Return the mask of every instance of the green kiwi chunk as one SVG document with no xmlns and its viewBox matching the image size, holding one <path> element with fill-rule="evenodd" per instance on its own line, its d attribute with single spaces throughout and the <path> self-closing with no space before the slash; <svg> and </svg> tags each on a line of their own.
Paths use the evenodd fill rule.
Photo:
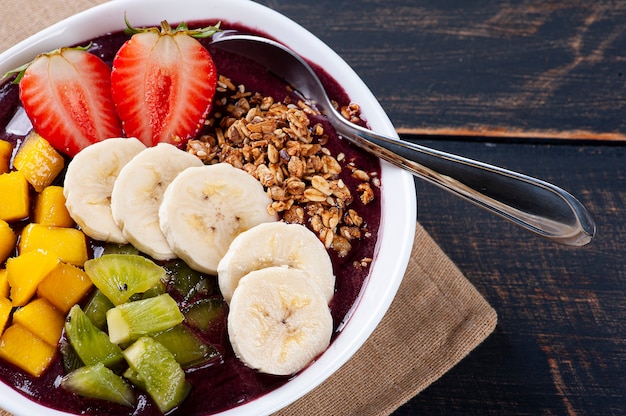
<svg viewBox="0 0 626 416">
<path fill-rule="evenodd" d="M 211 294 L 215 289 L 215 278 L 212 276 L 208 276 L 191 268 L 190 266 L 180 259 L 176 259 L 165 263 L 164 267 L 169 277 L 169 284 L 181 297 L 185 301 L 189 301 L 198 296 L 205 296 Z"/>
<path fill-rule="evenodd" d="M 179 405 L 188 394 L 191 388 L 185 377 L 184 371 L 173 355 L 167 348 L 151 337 L 141 337 L 123 352 L 126 359 L 132 371 L 131 376 L 138 381 L 138 385 L 142 386 L 155 403 L 161 412 L 166 413 Z"/>
<path fill-rule="evenodd" d="M 205 331 L 213 326 L 214 324 L 222 321 L 226 313 L 225 308 L 225 301 L 221 298 L 214 298 L 202 299 L 191 304 L 182 311 L 185 316 L 187 322 L 191 326 L 201 331 Z"/>
<path fill-rule="evenodd" d="M 160 281 L 165 281 L 167 277 L 166 270 L 149 259 L 140 255 L 130 254 L 108 254 L 97 258 L 89 260 L 84 264 L 84 268 L 96 287 L 101 290 L 114 305 L 119 305 L 128 301 L 134 294 L 143 293 L 157 286 Z"/>
<path fill-rule="evenodd" d="M 84 364 L 72 346 L 67 337 L 62 337 L 59 344 L 59 350 L 61 354 L 64 372 L 68 373 L 77 369 L 84 366 Z"/>
<path fill-rule="evenodd" d="M 71 345 L 78 356 L 85 365 L 93 365 L 98 363 L 102 363 L 108 367 L 112 367 L 123 361 L 122 349 L 116 344 L 111 342 L 108 335 L 103 331 L 96 327 L 82 310 L 79 305 L 74 305 L 70 310 L 65 325 L 66 333 Z"/>
<path fill-rule="evenodd" d="M 144 292 L 135 294 L 131 296 L 130 301 L 140 300 L 145 299 L 157 296 L 166 293 L 167 289 L 166 282 L 159 280 L 155 285 Z"/>
<path fill-rule="evenodd" d="M 146 386 L 144 382 L 140 379 L 137 372 L 130 367 L 127 367 L 122 376 L 129 381 L 135 386 L 140 389 L 145 391 L 146 390 Z"/>
<path fill-rule="evenodd" d="M 183 368 L 187 368 L 204 364 L 216 358 L 219 354 L 215 348 L 201 340 L 193 331 L 183 324 L 179 324 L 167 330 L 154 335 L 153 338 L 167 348 L 174 356 L 176 360 Z"/>
<path fill-rule="evenodd" d="M 84 311 L 87 316 L 96 327 L 102 330 L 106 330 L 106 312 L 115 306 L 113 304 L 100 289 L 96 289 L 85 306 Z"/>
<path fill-rule="evenodd" d="M 142 336 L 152 334 L 163 331 L 181 323 L 184 319 L 184 315 L 180 311 L 176 302 L 168 293 L 146 299 L 134 301 L 119 305 L 107 311 L 107 323 L 110 341 L 116 344 L 124 344 L 137 339 Z"/>
<path fill-rule="evenodd" d="M 61 386 L 67 390 L 83 396 L 106 400 L 130 407 L 135 407 L 136 403 L 136 397 L 132 386 L 123 379 L 101 363 L 87 366 L 79 368 L 64 376 L 61 380 Z"/>
<path fill-rule="evenodd" d="M 103 248 L 102 255 L 115 254 L 131 254 L 140 255 L 140 251 L 131 244 L 106 243 Z"/>
</svg>

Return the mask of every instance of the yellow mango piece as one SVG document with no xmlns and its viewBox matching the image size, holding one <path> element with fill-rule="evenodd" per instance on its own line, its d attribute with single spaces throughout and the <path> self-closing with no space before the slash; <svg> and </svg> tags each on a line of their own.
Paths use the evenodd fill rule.
<svg viewBox="0 0 626 416">
<path fill-rule="evenodd" d="M 0 335 L 3 333 L 9 320 L 12 309 L 12 305 L 10 300 L 4 297 L 0 297 Z"/>
<path fill-rule="evenodd" d="M 5 298 L 9 298 L 9 294 L 8 271 L 5 269 L 0 269 L 0 298 L 4 297 Z"/>
<path fill-rule="evenodd" d="M 6 173 L 10 171 L 10 162 L 13 150 L 13 145 L 7 141 L 3 140 L 0 140 L 0 173 Z"/>
<path fill-rule="evenodd" d="M 16 234 L 14 233 L 12 229 L 6 221 L 0 219 L 0 264 L 4 262 L 14 251 L 17 238 Z"/>
<path fill-rule="evenodd" d="M 59 186 L 47 186 L 42 192 L 37 195 L 34 211 L 34 222 L 38 224 L 61 227 L 73 227 L 75 224 L 68 211 L 65 204 L 66 199 L 63 193 L 63 187 Z"/>
<path fill-rule="evenodd" d="M 56 346 L 61 336 L 65 321 L 65 317 L 53 305 L 43 298 L 36 298 L 24 306 L 16 310 L 13 315 L 13 323 L 19 323 L 43 340 L 52 346 Z"/>
<path fill-rule="evenodd" d="M 26 226 L 22 231 L 18 248 L 20 254 L 35 250 L 42 250 L 50 253 L 54 253 L 61 261 L 82 267 L 84 263 L 88 258 L 87 243 L 86 238 L 83 232 L 77 229 L 71 228 L 57 227 L 31 223 Z"/>
<path fill-rule="evenodd" d="M 1 198 L 0 209 L 0 219 L 9 222 L 23 219 L 28 217 L 30 208 L 30 202 L 28 182 L 22 172 L 16 171 L 8 173 L 0 174 L 0 194 Z"/>
<path fill-rule="evenodd" d="M 33 250 L 8 259 L 6 263 L 7 278 L 10 288 L 10 296 L 13 306 L 23 306 L 32 298 L 35 293 L 40 282 L 58 265 L 59 261 L 58 257 L 54 254 L 38 250 Z"/>
<path fill-rule="evenodd" d="M 20 368 L 35 377 L 41 376 L 51 363 L 57 351 L 56 347 L 50 345 L 23 326 L 19 324 L 13 324 L 5 330 L 0 339 L 0 357 Z"/>
<path fill-rule="evenodd" d="M 62 170 L 64 166 L 64 160 L 60 153 L 55 150 L 43 137 L 38 134 L 33 132 L 27 137 L 18 150 L 15 156 L 13 163 L 14 168 L 22 172 L 28 181 L 34 188 L 37 192 L 41 192 L 44 188 L 50 185 Z"/>
<path fill-rule="evenodd" d="M 81 269 L 69 264 L 61 262 L 48 274 L 38 286 L 37 293 L 38 296 L 46 299 L 60 311 L 64 314 L 67 314 L 73 305 L 78 304 L 87 294 L 93 286 L 92 282 L 86 273 Z"/>
</svg>

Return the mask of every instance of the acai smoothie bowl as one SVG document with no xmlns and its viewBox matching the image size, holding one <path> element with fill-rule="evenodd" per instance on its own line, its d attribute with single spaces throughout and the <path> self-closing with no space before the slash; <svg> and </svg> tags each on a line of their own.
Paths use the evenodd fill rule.
<svg viewBox="0 0 626 416">
<path fill-rule="evenodd" d="M 383 317 L 400 285 L 412 247 L 417 210 L 412 176 L 347 143 L 308 98 L 251 59 L 222 50 L 210 42 L 217 32 L 232 31 L 269 37 L 288 46 L 312 64 L 340 112 L 351 121 L 388 135 L 396 135 L 393 126 L 368 88 L 337 54 L 298 24 L 264 6 L 244 0 L 118 0 L 102 4 L 57 23 L 18 44 L 0 55 L 0 123 L 0 408 L 14 414 L 183 415 L 265 415 L 281 410 L 326 380 L 362 346 Z"/>
</svg>

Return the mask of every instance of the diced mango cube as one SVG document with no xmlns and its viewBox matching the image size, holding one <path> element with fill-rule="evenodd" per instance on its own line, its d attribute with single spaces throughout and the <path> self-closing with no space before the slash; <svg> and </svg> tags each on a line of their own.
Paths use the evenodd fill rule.
<svg viewBox="0 0 626 416">
<path fill-rule="evenodd" d="M 31 223 L 26 226 L 22 231 L 18 248 L 20 254 L 35 250 L 42 250 L 50 253 L 54 253 L 61 261 L 82 267 L 83 263 L 88 259 L 87 242 L 84 233 L 78 229 L 70 228 L 48 226 L 39 224 Z"/>
<path fill-rule="evenodd" d="M 86 273 L 81 269 L 72 265 L 61 262 L 47 275 L 39 285 L 37 291 L 38 296 L 45 298 L 60 311 L 64 314 L 67 314 L 73 305 L 78 304 L 87 294 L 93 286 L 92 282 Z"/>
<path fill-rule="evenodd" d="M 4 262 L 15 250 L 15 245 L 17 238 L 16 234 L 14 233 L 12 229 L 6 221 L 0 219 L 0 264 Z"/>
<path fill-rule="evenodd" d="M 30 204 L 29 189 L 28 182 L 22 172 L 16 171 L 8 173 L 0 174 L 0 193 L 2 200 L 0 204 L 0 219 L 9 222 L 22 219 L 27 218 L 29 214 Z"/>
<path fill-rule="evenodd" d="M 0 297 L 0 335 L 3 333 L 9 320 L 10 315 L 12 310 L 12 305 L 9 299 L 4 297 Z"/>
<path fill-rule="evenodd" d="M 13 150 L 13 145 L 7 141 L 3 140 L 0 140 L 0 173 L 6 173 L 10 171 L 10 162 Z"/>
<path fill-rule="evenodd" d="M 9 290 L 8 275 L 8 271 L 5 269 L 0 269 L 0 297 L 9 298 Z"/>
<path fill-rule="evenodd" d="M 7 278 L 10 288 L 10 296 L 13 306 L 23 306 L 32 298 L 35 293 L 40 282 L 58 265 L 59 261 L 58 257 L 54 254 L 38 250 L 33 250 L 8 259 L 6 265 L 6 269 L 8 273 Z"/>
<path fill-rule="evenodd" d="M 66 199 L 63 193 L 63 187 L 59 186 L 47 186 L 42 192 L 37 195 L 34 212 L 34 222 L 40 224 L 61 227 L 71 227 L 75 224 L 68 211 L 65 204 Z"/>
<path fill-rule="evenodd" d="M 53 346 L 57 345 L 60 339 L 64 325 L 65 317 L 53 305 L 43 298 L 36 298 L 24 306 L 16 310 L 13 315 L 13 323 L 19 323 L 49 344 Z"/>
<path fill-rule="evenodd" d="M 13 364 L 35 377 L 41 376 L 51 363 L 57 351 L 56 347 L 50 345 L 23 326 L 19 324 L 11 324 L 4 332 L 0 340 L 0 357 Z"/>
<path fill-rule="evenodd" d="M 34 188 L 37 192 L 41 192 L 44 188 L 50 185 L 62 170 L 64 166 L 64 160 L 60 153 L 55 150 L 43 137 L 38 134 L 33 132 L 27 137 L 18 150 L 15 156 L 13 163 L 14 168 L 22 172 L 28 181 Z"/>
</svg>

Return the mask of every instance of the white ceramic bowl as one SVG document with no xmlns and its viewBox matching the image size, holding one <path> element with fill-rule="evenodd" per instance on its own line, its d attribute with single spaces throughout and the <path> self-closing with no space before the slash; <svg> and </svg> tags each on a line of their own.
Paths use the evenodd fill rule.
<svg viewBox="0 0 626 416">
<path fill-rule="evenodd" d="M 369 89 L 354 72 L 339 56 L 312 34 L 288 18 L 261 5 L 245 0 L 115 0 L 90 9 L 57 23 L 16 45 L 0 55 L 0 74 L 26 63 L 39 53 L 78 43 L 106 33 L 123 29 L 123 16 L 125 11 L 134 25 L 156 25 L 163 19 L 173 22 L 221 19 L 233 23 L 240 22 L 249 27 L 257 28 L 283 42 L 314 63 L 323 63 L 323 68 L 344 87 L 351 100 L 360 104 L 363 113 L 372 129 L 392 136 L 396 135 L 392 124 Z M 375 257 L 369 278 L 351 317 L 339 335 L 324 354 L 308 368 L 288 383 L 266 395 L 223 413 L 220 415 L 264 415 L 277 411 L 304 395 L 326 379 L 349 359 L 363 344 L 383 317 L 396 293 L 405 271 L 413 241 L 416 213 L 416 199 L 412 175 L 383 162 L 382 167 L 382 210 L 381 227 Z M 63 413 L 35 404 L 8 386 L 0 383 L 0 407 L 17 415 L 59 415 Z"/>
</svg>

